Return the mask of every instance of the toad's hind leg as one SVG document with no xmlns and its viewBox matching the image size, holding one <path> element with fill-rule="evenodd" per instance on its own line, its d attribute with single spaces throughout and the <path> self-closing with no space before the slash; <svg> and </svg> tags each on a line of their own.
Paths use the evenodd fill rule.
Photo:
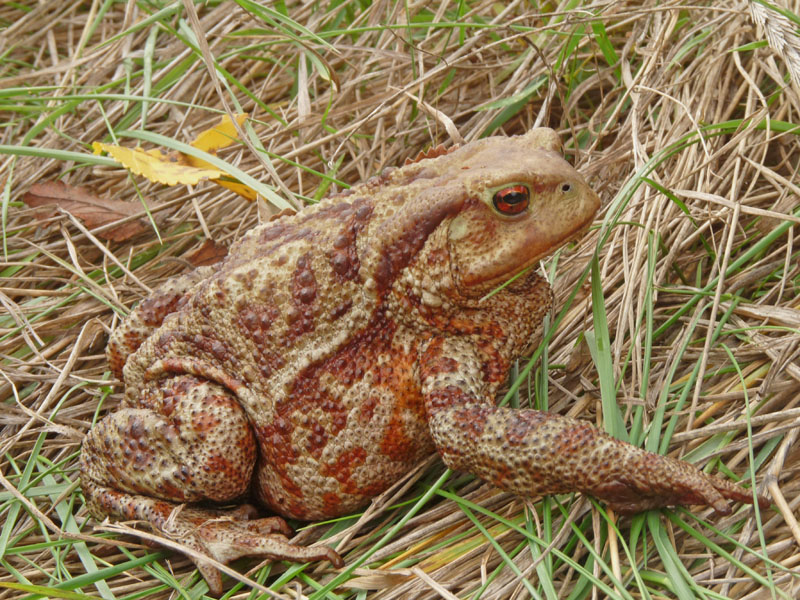
<svg viewBox="0 0 800 600">
<path fill-rule="evenodd" d="M 161 325 L 166 316 L 178 310 L 188 299 L 190 290 L 200 281 L 206 278 L 212 271 L 211 267 L 200 267 L 195 270 L 168 280 L 155 289 L 151 295 L 144 299 L 114 331 L 111 335 L 107 347 L 106 353 L 111 370 L 117 378 L 122 378 L 122 370 L 128 356 L 133 353 L 154 330 Z"/>
<path fill-rule="evenodd" d="M 244 496 L 249 490 L 257 453 L 255 439 L 243 409 L 234 397 L 222 386 L 188 376 L 180 376 L 167 381 L 143 403 L 147 408 L 124 408 L 105 417 L 87 435 L 83 443 L 80 463 L 82 486 L 90 512 L 98 519 L 109 517 L 147 521 L 153 529 L 201 554 L 225 563 L 242 556 L 252 556 L 299 561 L 328 560 L 338 566 L 342 565 L 341 557 L 327 547 L 306 548 L 291 545 L 286 538 L 291 533 L 282 518 L 252 519 L 254 510 L 248 507 L 225 511 L 186 507 L 180 504 L 204 501 L 231 502 Z M 222 592 L 220 573 L 207 561 L 192 557 L 215 595 Z"/>
<path fill-rule="evenodd" d="M 728 500 L 751 503 L 755 500 L 763 509 L 769 505 L 768 500 L 721 478 L 706 474 L 687 462 L 651 453 L 615 439 L 584 422 L 529 409 L 514 410 L 495 406 L 481 381 L 483 363 L 472 348 L 458 341 L 431 344 L 422 362 L 421 375 L 432 438 L 448 467 L 470 472 L 505 489 L 524 496 L 582 491 L 602 499 L 619 512 L 630 513 L 657 507 L 679 504 L 708 504 L 721 514 L 731 513 Z"/>
</svg>

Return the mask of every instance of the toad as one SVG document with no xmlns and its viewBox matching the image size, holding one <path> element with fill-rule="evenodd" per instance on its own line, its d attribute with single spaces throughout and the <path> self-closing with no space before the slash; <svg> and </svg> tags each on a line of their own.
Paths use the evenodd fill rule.
<svg viewBox="0 0 800 600">
<path fill-rule="evenodd" d="M 87 432 L 80 460 L 82 488 L 93 516 L 145 521 L 155 530 L 223 563 L 244 555 L 299 561 L 326 560 L 340 568 L 343 558 L 326 546 L 293 546 L 284 519 L 317 520 L 352 513 L 393 484 L 434 449 L 448 467 L 473 474 L 501 488 L 526 497 L 575 491 L 591 494 L 624 514 L 674 504 L 709 504 L 719 513 L 731 512 L 726 500 L 753 502 L 753 494 L 682 461 L 653 454 L 617 440 L 582 421 L 530 409 L 496 407 L 494 398 L 515 360 L 528 350 L 553 299 L 548 283 L 533 266 L 589 226 L 600 205 L 599 197 L 561 156 L 559 138 L 551 129 L 534 129 L 519 137 L 489 137 L 443 154 L 436 151 L 289 216 L 256 227 L 234 244 L 224 262 L 171 280 L 140 304 L 110 338 L 107 354 L 113 373 L 124 381 L 124 402 Z M 208 504 L 233 504 L 250 498 L 279 516 L 259 518 L 251 505 L 224 511 Z M 214 594 L 223 591 L 219 572 L 206 561 L 195 560 Z"/>
</svg>

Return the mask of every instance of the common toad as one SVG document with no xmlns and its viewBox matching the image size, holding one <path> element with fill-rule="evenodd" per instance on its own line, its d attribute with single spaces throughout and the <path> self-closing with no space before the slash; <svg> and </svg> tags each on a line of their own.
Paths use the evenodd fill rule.
<svg viewBox="0 0 800 600">
<path fill-rule="evenodd" d="M 601 203 L 583 179 L 560 155 L 560 141 L 551 129 L 535 129 L 520 137 L 492 137 L 392 170 L 295 214 L 255 227 L 233 246 L 225 261 L 170 281 L 138 306 L 112 336 L 107 353 L 113 372 L 125 382 L 125 401 L 87 433 L 81 455 L 82 486 L 93 515 L 145 520 L 156 530 L 224 563 L 243 555 L 303 561 L 327 559 L 336 566 L 344 564 L 338 553 L 324 546 L 298 547 L 286 541 L 290 532 L 281 517 L 256 519 L 251 506 L 227 512 L 194 506 L 202 502 L 230 503 L 250 497 L 280 516 L 315 521 L 353 512 L 390 486 L 435 448 L 449 467 L 469 472 L 524 497 L 578 490 L 596 496 L 623 513 L 672 504 L 710 504 L 720 513 L 730 512 L 726 499 L 752 503 L 752 494 L 681 461 L 656 455 L 616 440 L 584 422 L 534 410 L 497 407 L 493 401 L 513 362 L 528 348 L 552 302 L 549 284 L 531 267 L 589 225 Z M 219 572 L 201 559 L 197 564 L 215 594 L 222 592 Z M 493 295 L 486 295 L 519 273 L 519 277 Z"/>
</svg>

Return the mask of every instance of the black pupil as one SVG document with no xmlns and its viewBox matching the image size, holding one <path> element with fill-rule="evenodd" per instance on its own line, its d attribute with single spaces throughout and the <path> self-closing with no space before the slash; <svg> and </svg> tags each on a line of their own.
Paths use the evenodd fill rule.
<svg viewBox="0 0 800 600">
<path fill-rule="evenodd" d="M 505 193 L 501 198 L 502 202 L 513 205 L 526 201 L 526 196 L 523 192 L 516 191 Z"/>
</svg>

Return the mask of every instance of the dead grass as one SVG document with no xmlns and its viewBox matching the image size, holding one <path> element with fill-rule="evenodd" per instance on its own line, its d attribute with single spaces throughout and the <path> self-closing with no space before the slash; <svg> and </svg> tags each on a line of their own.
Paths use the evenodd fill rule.
<svg viewBox="0 0 800 600">
<path fill-rule="evenodd" d="M 546 124 L 562 130 L 570 159 L 590 178 L 605 202 L 598 225 L 580 244 L 549 263 L 562 304 L 577 289 L 544 354 L 548 368 L 533 370 L 536 391 L 548 390 L 549 409 L 603 423 L 615 418 L 600 402 L 601 382 L 612 383 L 631 441 L 752 481 L 774 501 L 760 516 L 748 508 L 722 519 L 704 510 L 676 510 L 617 520 L 573 497 L 525 503 L 478 481 L 452 475 L 442 486 L 442 465 L 435 460 L 369 508 L 366 516 L 341 520 L 329 532 L 350 566 L 371 547 L 369 562 L 327 597 L 415 598 L 632 597 L 797 597 L 799 455 L 795 446 L 800 415 L 800 269 L 794 235 L 800 214 L 797 83 L 794 56 L 776 54 L 768 44 L 796 50 L 799 2 L 788 2 L 788 17 L 754 4 L 762 29 L 756 29 L 747 2 L 684 6 L 678 2 L 600 2 L 569 10 L 552 2 L 538 15 L 521 3 L 425 4 L 345 2 L 335 9 L 321 3 L 291 4 L 286 14 L 318 38 L 243 0 L 199 7 L 196 23 L 183 3 L 4 3 L 0 9 L 0 85 L 3 258 L 0 292 L 0 485 L 0 598 L 31 598 L 41 585 L 53 596 L 72 590 L 104 598 L 197 597 L 206 590 L 187 559 L 141 546 L 134 537 L 107 534 L 86 513 L 77 483 L 76 463 L 81 439 L 98 415 L 116 405 L 120 388 L 111 386 L 103 352 L 108 330 L 157 283 L 187 270 L 187 259 L 208 239 L 227 245 L 271 211 L 210 186 L 163 188 L 90 156 L 90 141 L 112 139 L 134 146 L 126 130 L 146 130 L 185 142 L 216 120 L 225 103 L 253 114 L 253 145 L 224 153 L 224 159 L 271 185 L 291 202 L 322 196 L 340 181 L 353 183 L 459 133 L 467 140 Z M 65 213 L 41 220 L 20 199 L 33 183 L 57 178 L 109 197 L 149 205 L 156 228 L 123 243 L 103 243 Z M 247 573 L 285 597 L 319 596 L 335 574 L 327 565 L 306 568 L 277 565 Z M 606 318 L 594 308 L 586 264 L 597 247 Z M 415 513 L 381 548 L 375 542 L 411 513 Z M 329 528 L 325 525 L 302 532 L 301 539 L 316 539 Z M 213 78 L 204 64 L 203 51 L 218 62 Z M 603 328 L 609 329 L 610 347 L 602 347 Z M 601 340 L 593 348 L 583 333 Z"/>
</svg>

